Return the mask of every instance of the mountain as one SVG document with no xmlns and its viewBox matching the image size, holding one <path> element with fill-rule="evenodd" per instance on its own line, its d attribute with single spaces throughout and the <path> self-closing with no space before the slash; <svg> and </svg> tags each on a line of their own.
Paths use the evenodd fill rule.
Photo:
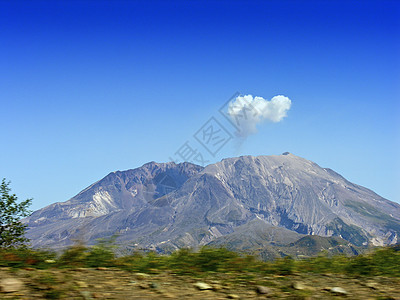
<svg viewBox="0 0 400 300">
<path fill-rule="evenodd" d="M 98 238 L 112 235 L 116 233 L 131 233 L 133 218 L 136 218 L 136 222 L 149 222 L 149 226 L 144 226 L 143 230 L 149 232 L 165 222 L 163 214 L 151 213 L 151 202 L 181 187 L 189 178 L 203 169 L 203 167 L 188 163 L 177 164 L 171 163 L 159 164 L 154 162 L 150 162 L 137 169 L 132 170 L 112 172 L 101 180 L 93 184 L 66 202 L 56 203 L 36 211 L 29 217 L 23 220 L 29 225 L 27 235 L 32 241 L 32 245 L 36 247 L 43 246 L 54 248 L 61 248 L 72 243 L 74 239 L 87 239 L 93 241 Z"/>
<path fill-rule="evenodd" d="M 400 230 L 400 205 L 383 198 L 368 189 L 352 183 L 330 169 L 320 167 L 315 163 L 289 153 L 275 156 L 245 156 L 225 159 L 204 168 L 190 163 L 148 163 L 137 169 L 111 173 L 66 202 L 52 204 L 35 212 L 25 220 L 29 228 L 27 234 L 35 247 L 61 248 L 71 244 L 77 238 L 91 245 L 99 238 L 118 234 L 117 243 L 132 247 L 144 247 L 166 252 L 186 246 L 195 247 L 201 245 L 227 245 L 235 249 L 259 249 L 260 253 L 269 247 L 276 249 L 280 247 L 289 253 L 306 245 L 300 241 L 307 237 L 319 245 L 317 249 L 348 247 L 344 252 L 353 251 L 353 246 L 382 245 L 399 243 Z M 315 236 L 334 238 L 320 238 Z"/>
<path fill-rule="evenodd" d="M 233 233 L 220 237 L 207 244 L 216 247 L 224 247 L 230 250 L 238 251 L 258 256 L 265 260 L 270 260 L 289 255 L 293 257 L 303 258 L 306 256 L 313 256 L 321 252 L 325 252 L 329 254 L 340 254 L 355 255 L 361 252 L 365 251 L 365 249 L 358 247 L 339 237 L 324 237 L 313 235 L 303 235 L 287 229 L 270 225 L 257 218 L 244 225 L 237 227 Z"/>
</svg>

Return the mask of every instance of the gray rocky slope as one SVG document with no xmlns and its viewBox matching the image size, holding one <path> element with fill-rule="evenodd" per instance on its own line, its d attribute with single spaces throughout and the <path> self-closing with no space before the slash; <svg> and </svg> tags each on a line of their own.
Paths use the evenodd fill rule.
<svg viewBox="0 0 400 300">
<path fill-rule="evenodd" d="M 231 244 L 245 242 L 260 244 L 260 238 L 272 242 L 293 242 L 304 235 L 337 236 L 358 246 L 371 244 L 380 245 L 399 243 L 400 233 L 400 205 L 383 198 L 370 190 L 350 182 L 335 172 L 295 155 L 286 153 L 278 156 L 246 156 L 225 159 L 204 168 L 190 163 L 148 163 L 137 169 L 112 173 L 90 186 L 68 201 L 50 205 L 35 212 L 25 220 L 29 227 L 27 235 L 35 247 L 63 248 L 77 239 L 92 245 L 97 239 L 118 234 L 118 243 L 167 251 L 186 246 L 194 247 L 229 239 Z"/>
</svg>

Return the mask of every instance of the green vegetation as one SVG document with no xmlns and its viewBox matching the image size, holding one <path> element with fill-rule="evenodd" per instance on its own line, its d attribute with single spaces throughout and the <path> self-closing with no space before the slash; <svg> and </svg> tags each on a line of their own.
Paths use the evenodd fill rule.
<svg viewBox="0 0 400 300">
<path fill-rule="evenodd" d="M 171 272 L 179 275 L 202 276 L 212 273 L 235 273 L 239 276 L 253 276 L 250 274 L 268 274 L 289 275 L 295 273 L 338 273 L 356 276 L 389 276 L 400 277 L 400 246 L 380 248 L 370 253 L 351 257 L 342 255 L 329 257 L 322 255 L 308 259 L 295 260 L 288 256 L 271 262 L 264 262 L 254 256 L 244 255 L 221 248 L 204 247 L 196 252 L 189 249 L 181 249 L 169 255 L 159 255 L 153 252 L 141 253 L 137 252 L 123 257 L 115 257 L 112 242 L 103 240 L 93 247 L 78 245 L 68 248 L 60 255 L 46 251 L 39 251 L 25 248 L 17 249 L 0 249 L 0 267 L 24 268 L 28 267 L 40 269 L 57 268 L 75 268 L 112 267 L 134 272 L 153 273 Z"/>
<path fill-rule="evenodd" d="M 368 237 L 363 233 L 362 229 L 356 226 L 347 224 L 341 219 L 337 217 L 331 223 L 327 224 L 326 228 L 333 231 L 333 235 L 335 236 L 339 236 L 357 246 L 363 246 L 364 243 L 368 243 Z"/>
<path fill-rule="evenodd" d="M 348 200 L 345 205 L 345 206 L 350 208 L 356 212 L 364 216 L 369 218 L 372 222 L 383 225 L 388 229 L 394 230 L 400 233 L 400 226 L 396 220 L 392 217 L 389 215 L 382 212 L 371 205 L 367 203 L 364 202 L 362 203 L 354 201 Z"/>
<path fill-rule="evenodd" d="M 28 199 L 19 203 L 18 202 L 18 197 L 14 194 L 10 194 L 11 190 L 9 186 L 11 184 L 5 180 L 7 179 L 2 179 L 0 186 L 0 248 L 17 247 L 21 246 L 28 241 L 24 236 L 25 233 L 26 225 L 21 222 L 20 219 L 29 215 L 31 213 L 28 209 L 31 203 L 32 199 Z"/>
</svg>

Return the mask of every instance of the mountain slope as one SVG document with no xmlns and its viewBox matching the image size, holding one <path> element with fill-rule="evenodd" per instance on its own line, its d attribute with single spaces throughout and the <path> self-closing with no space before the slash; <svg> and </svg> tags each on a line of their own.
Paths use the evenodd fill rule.
<svg viewBox="0 0 400 300">
<path fill-rule="evenodd" d="M 71 239 L 84 239 L 88 235 L 90 240 L 120 232 L 129 225 L 129 216 L 142 211 L 146 207 L 151 206 L 150 202 L 169 193 L 174 190 L 180 188 L 186 180 L 204 168 L 187 162 L 177 165 L 173 163 L 160 164 L 152 162 L 132 170 L 112 172 L 101 180 L 93 184 L 66 202 L 52 204 L 35 212 L 25 220 L 29 227 L 28 236 L 32 241 L 32 246 L 48 246 L 56 248 L 71 244 Z M 158 216 L 154 215 L 150 217 L 160 223 Z"/>
<path fill-rule="evenodd" d="M 164 164 L 149 163 L 138 169 L 112 173 L 83 191 L 67 202 L 54 204 L 36 212 L 26 220 L 29 227 L 28 236 L 35 246 L 61 247 L 69 244 L 73 238 L 79 238 L 91 244 L 97 238 L 119 233 L 119 243 L 155 248 L 160 251 L 169 251 L 182 247 L 204 245 L 225 237 L 242 247 L 244 241 L 261 227 L 270 231 L 275 229 L 301 235 L 338 236 L 360 247 L 369 243 L 377 245 L 397 243 L 400 235 L 400 205 L 385 199 L 365 188 L 351 183 L 332 170 L 323 168 L 312 162 L 286 152 L 285 155 L 229 158 L 203 168 L 189 163 L 177 164 L 172 163 Z M 258 237 L 254 240 L 258 246 L 267 244 Z"/>
</svg>

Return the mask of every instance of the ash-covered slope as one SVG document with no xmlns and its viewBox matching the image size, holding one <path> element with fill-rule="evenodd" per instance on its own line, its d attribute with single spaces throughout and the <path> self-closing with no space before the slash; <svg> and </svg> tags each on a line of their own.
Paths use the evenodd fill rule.
<svg viewBox="0 0 400 300">
<path fill-rule="evenodd" d="M 231 244 L 247 240 L 260 225 L 256 220 L 262 221 L 267 232 L 272 232 L 270 227 L 277 227 L 276 232 L 291 231 L 295 234 L 309 235 L 336 236 L 357 245 L 398 243 L 400 233 L 400 205 L 385 199 L 367 189 L 349 182 L 334 171 L 320 167 L 314 162 L 286 153 L 278 156 L 247 156 L 226 159 L 203 168 L 192 164 L 147 164 L 138 169 L 113 173 L 83 191 L 69 201 L 52 205 L 36 212 L 27 220 L 29 227 L 28 236 L 35 246 L 59 247 L 69 244 L 72 238 L 79 238 L 92 244 L 96 238 L 119 233 L 119 242 L 167 251 L 186 246 L 195 246 L 208 244 L 226 235 Z M 261 245 L 258 237 L 255 244 Z"/>
<path fill-rule="evenodd" d="M 262 156 L 256 157 L 248 156 L 226 159 L 218 163 L 210 165 L 193 177 L 169 197 L 173 201 L 169 204 L 175 211 L 174 223 L 167 229 L 177 234 L 184 243 L 206 243 L 234 231 L 236 227 L 247 223 L 255 218 L 261 219 L 274 226 L 283 227 L 302 234 L 328 236 L 338 236 L 358 246 L 366 245 L 370 242 L 374 244 L 388 244 L 397 242 L 400 231 L 400 205 L 389 201 L 369 190 L 351 183 L 338 174 L 329 169 L 325 169 L 312 162 L 291 154 L 276 156 Z M 190 231 L 197 232 L 199 228 L 208 228 L 207 234 L 201 239 Z"/>
<path fill-rule="evenodd" d="M 203 167 L 188 163 L 177 164 L 173 163 L 160 163 L 150 162 L 139 168 L 125 171 L 112 172 L 102 179 L 85 189 L 68 201 L 53 204 L 36 211 L 29 217 L 24 220 L 30 226 L 27 235 L 31 240 L 33 246 L 47 246 L 57 248 L 71 244 L 71 239 L 83 239 L 90 242 L 99 237 L 104 237 L 117 232 L 123 232 L 126 223 L 130 215 L 140 212 L 148 206 L 152 207 L 150 202 L 179 188 L 192 176 L 203 169 Z M 155 214 L 152 219 L 158 219 Z"/>
</svg>

